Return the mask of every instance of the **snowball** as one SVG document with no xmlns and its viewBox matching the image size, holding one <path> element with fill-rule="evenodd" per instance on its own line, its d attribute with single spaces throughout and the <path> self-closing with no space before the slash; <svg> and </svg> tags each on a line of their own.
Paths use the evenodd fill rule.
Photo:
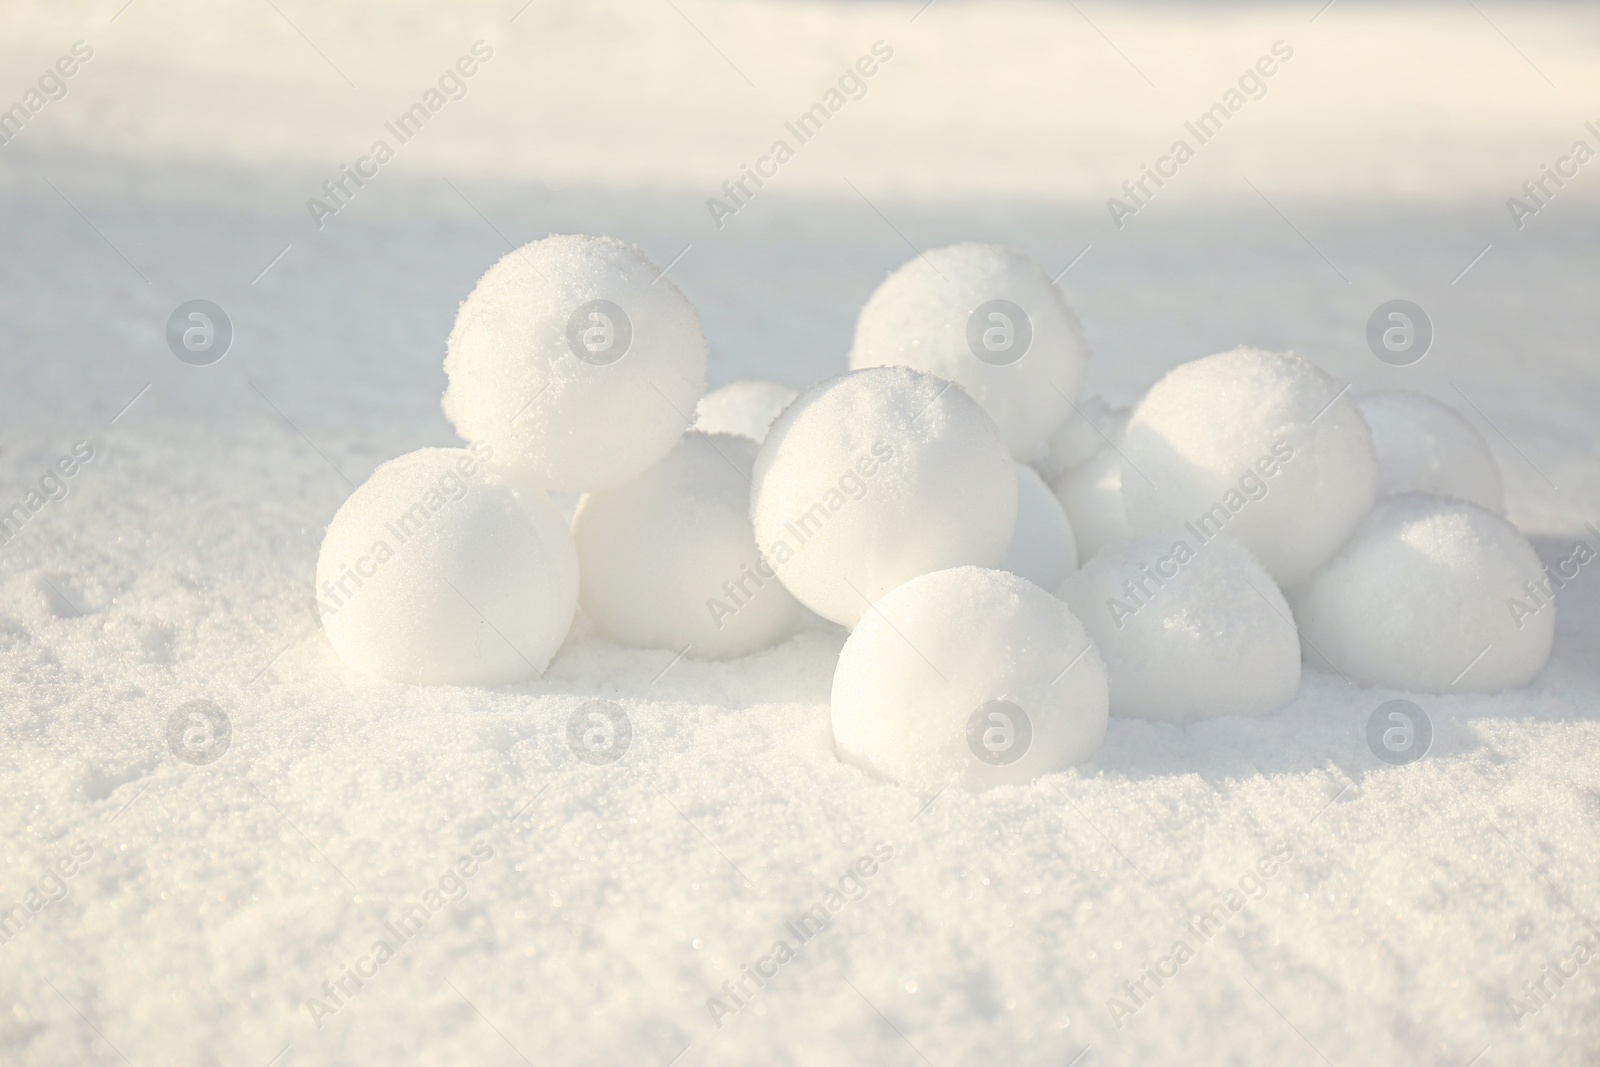
<svg viewBox="0 0 1600 1067">
<path fill-rule="evenodd" d="M 1023 782 L 1089 759 L 1105 737 L 1108 709 L 1106 669 L 1082 625 L 1061 600 L 1008 572 L 965 566 L 915 577 L 875 603 L 844 644 L 834 675 L 830 713 L 839 757 L 916 790 L 930 792 L 958 781 L 968 789 Z"/>
<path fill-rule="evenodd" d="M 1095 427 L 1079 422 L 1080 427 L 1093 434 L 1099 443 L 1082 462 L 1065 468 L 1056 476 L 1048 480 L 1074 531 L 1079 560 L 1087 560 L 1109 542 L 1127 537 L 1127 521 L 1122 496 L 1122 459 L 1117 446 L 1130 413 L 1127 409 L 1108 408 L 1092 413 L 1088 406 L 1083 407 Z"/>
<path fill-rule="evenodd" d="M 489 465 L 493 448 L 481 443 L 470 449 L 425 448 L 384 463 L 341 506 L 329 526 L 319 553 L 316 578 L 319 614 L 331 644 L 344 662 L 364 674 L 414 684 L 499 685 L 541 674 L 564 639 L 574 616 L 578 590 L 578 563 L 572 537 L 560 513 L 542 491 L 524 489 Z"/>
<path fill-rule="evenodd" d="M 623 644 L 685 651 L 693 658 L 737 657 L 771 645 L 792 634 L 802 610 L 758 553 L 750 518 L 750 479 L 757 445 L 742 436 L 688 434 L 664 460 L 627 484 L 585 496 L 572 523 L 582 575 L 580 604 L 601 631 Z"/>
<path fill-rule="evenodd" d="M 758 544 L 782 581 L 804 605 L 831 620 L 852 627 L 873 600 L 916 575 L 965 564 L 996 566 L 1005 557 L 1017 515 L 1016 468 L 994 423 L 960 386 L 901 366 L 857 371 L 818 384 L 800 396 L 774 424 L 756 459 L 751 510 Z"/>
<path fill-rule="evenodd" d="M 1077 548 L 1072 528 L 1060 503 L 1036 471 L 1024 464 L 1017 464 L 1017 517 L 1012 539 L 1000 568 L 1034 582 L 1045 590 L 1054 590 L 1077 566 Z"/>
<path fill-rule="evenodd" d="M 707 393 L 699 402 L 694 428 L 708 434 L 720 433 L 741 435 L 759 443 L 765 439 L 768 429 L 785 407 L 796 398 L 797 392 L 787 386 L 772 382 L 757 380 L 740 380 Z"/>
<path fill-rule="evenodd" d="M 1356 682 L 1423 692 L 1496 692 L 1525 684 L 1542 669 L 1551 651 L 1555 617 L 1550 580 L 1533 548 L 1509 522 L 1471 503 L 1420 494 L 1408 494 L 1380 500 L 1339 553 L 1291 596 L 1309 663 L 1337 670 Z"/>
<path fill-rule="evenodd" d="M 1301 674 L 1301 646 L 1291 613 L 1277 585 L 1250 553 L 1226 533 L 1203 542 L 1185 530 L 1111 544 L 1062 585 L 1060 594 L 1083 623 L 1107 665 L 1113 714 L 1161 721 L 1184 722 L 1224 715 L 1258 716 L 1277 710 L 1295 697 Z"/>
<path fill-rule="evenodd" d="M 1504 515 L 1505 502 L 1500 470 L 1486 441 L 1464 416 L 1433 398 L 1414 392 L 1397 390 L 1371 393 L 1356 397 L 1356 404 L 1370 427 L 1377 455 L 1379 495 L 1421 492 L 1458 498 Z"/>
<path fill-rule="evenodd" d="M 1098 395 L 1076 402 L 1047 442 L 1043 456 L 1033 464 L 1048 483 L 1058 480 L 1070 469 L 1086 463 L 1111 440 L 1119 437 L 1130 413 L 1128 409 L 1112 407 Z"/>
<path fill-rule="evenodd" d="M 445 414 L 464 438 L 493 445 L 498 462 L 523 469 L 529 479 L 546 488 L 583 492 L 622 483 L 659 461 L 679 440 L 704 389 L 707 344 L 688 298 L 637 250 L 609 237 L 553 236 L 510 252 L 486 272 L 458 311 L 444 363 L 449 382 L 442 401 Z"/>
<path fill-rule="evenodd" d="M 1000 427 L 1015 458 L 1027 462 L 1041 457 L 1047 440 L 1069 412 L 1083 385 L 1088 351 L 1079 323 L 1043 269 L 1026 255 L 999 246 L 969 243 L 935 249 L 916 257 L 888 276 L 868 300 L 858 320 L 850 360 L 851 369 L 902 364 L 962 384 Z"/>
<path fill-rule="evenodd" d="M 1110 542 L 1126 537 L 1128 532 L 1122 492 L 1122 459 L 1115 449 L 1106 445 L 1087 462 L 1066 472 L 1052 487 L 1073 529 L 1080 561 L 1091 558 Z"/>
<path fill-rule="evenodd" d="M 1192 527 L 1197 537 L 1207 538 L 1224 529 L 1243 543 L 1283 587 L 1293 586 L 1336 552 L 1371 505 L 1376 488 L 1376 461 L 1371 435 L 1357 407 L 1333 379 L 1299 356 L 1241 348 L 1180 365 L 1155 384 L 1134 410 L 1120 443 L 1124 463 L 1122 489 L 1129 529 L 1136 535 Z"/>
</svg>

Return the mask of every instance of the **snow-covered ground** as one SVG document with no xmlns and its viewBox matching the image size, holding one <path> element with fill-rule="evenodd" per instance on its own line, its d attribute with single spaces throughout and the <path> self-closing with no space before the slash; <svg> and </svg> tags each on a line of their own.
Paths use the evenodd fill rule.
<svg viewBox="0 0 1600 1067">
<path fill-rule="evenodd" d="M 454 439 L 440 412 L 443 344 L 459 300 L 506 247 L 555 231 L 608 233 L 639 243 L 697 302 L 712 349 L 712 384 L 755 374 L 800 387 L 843 368 L 855 313 L 881 276 L 920 249 L 964 238 L 1010 242 L 1057 272 L 1095 347 L 1089 388 L 1126 403 L 1175 363 L 1240 343 L 1296 350 L 1359 386 L 1419 388 L 1463 410 L 1489 438 L 1506 476 L 1511 516 L 1552 564 L 1600 524 L 1596 167 L 1588 161 L 1518 230 L 1505 201 L 1583 142 L 1600 149 L 1600 13 L 1579 4 L 1293 4 L 851 3 L 667 0 L 459 3 L 101 0 L 0 8 L 0 109 L 12 106 L 80 40 L 94 53 L 0 151 L 0 509 L 41 485 L 52 496 L 0 550 L 0 1062 L 26 1064 L 973 1064 L 1581 1064 L 1599 1059 L 1600 571 L 1586 567 L 1560 595 L 1553 661 L 1525 692 L 1419 698 L 1437 733 L 1427 758 L 1391 768 L 1367 749 L 1367 717 L 1393 694 L 1309 669 L 1295 704 L 1273 716 L 1178 727 L 1116 719 L 1094 761 L 1026 788 L 922 796 L 870 779 L 833 757 L 826 702 L 842 632 L 819 626 L 768 653 L 725 665 L 615 648 L 580 623 L 543 682 L 486 690 L 373 684 L 344 670 L 318 630 L 310 589 L 320 534 L 340 502 L 386 457 Z M 719 230 L 705 205 L 880 40 L 894 56 Z M 1105 205 L 1281 40 L 1294 55 L 1120 230 Z M 1420 302 L 1438 330 L 1433 352 L 1406 369 L 1380 364 L 1363 341 L 1372 308 L 1397 296 Z M 169 312 L 193 297 L 221 304 L 237 333 L 225 359 L 203 368 L 175 360 L 162 336 Z M 565 742 L 568 716 L 597 695 L 627 709 L 633 742 L 616 764 L 580 763 Z M 230 745 L 214 763 L 179 762 L 166 737 L 175 711 L 204 698 L 229 717 Z M 412 139 L 397 145 L 384 130 L 480 40 L 493 53 Z M 306 200 L 386 138 L 395 155 L 318 229 Z M 782 939 L 798 950 L 761 989 L 727 992 Z M 832 919 L 805 943 L 789 927 L 820 902 Z M 1227 920 L 1202 939 L 1188 924 L 1219 902 Z M 49 471 L 76 447 L 93 455 L 57 483 Z"/>
</svg>

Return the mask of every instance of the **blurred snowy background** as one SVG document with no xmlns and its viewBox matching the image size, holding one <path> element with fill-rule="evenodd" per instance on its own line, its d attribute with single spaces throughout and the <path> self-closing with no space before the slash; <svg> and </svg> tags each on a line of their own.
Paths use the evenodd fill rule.
<svg viewBox="0 0 1600 1067">
<path fill-rule="evenodd" d="M 1390 769 L 1366 749 L 1366 717 L 1390 694 L 1309 670 L 1296 704 L 1272 717 L 1178 727 L 1117 720 L 1094 762 L 1027 788 L 927 801 L 835 761 L 825 707 L 838 633 L 818 630 L 753 659 L 718 666 L 614 648 L 579 626 L 546 681 L 490 691 L 371 684 L 345 671 L 318 631 L 309 589 L 322 528 L 352 487 L 393 454 L 455 440 L 440 412 L 443 343 L 459 300 L 508 247 L 554 232 L 606 233 L 638 243 L 696 302 L 712 347 L 711 384 L 760 375 L 800 387 L 843 369 L 855 313 L 884 273 L 926 247 L 967 239 L 1009 242 L 1056 272 L 1095 349 L 1088 388 L 1127 403 L 1175 363 L 1242 343 L 1297 351 L 1361 387 L 1419 388 L 1467 413 L 1497 451 L 1514 520 L 1552 562 L 1600 520 L 1598 331 L 1600 9 L 1578 3 L 1240 4 L 690 0 L 312 3 L 284 0 L 0 4 L 0 507 L 48 496 L 0 549 L 0 1062 L 26 1064 L 971 1064 L 1585 1064 L 1600 1056 L 1594 964 L 1557 983 L 1581 937 L 1600 949 L 1600 760 L 1600 577 L 1586 572 L 1561 595 L 1553 662 L 1526 692 L 1427 699 L 1437 736 L 1427 759 Z M 895 854 L 821 936 L 719 1029 L 705 1006 L 879 840 Z M 707 206 L 879 41 L 893 56 L 720 228 Z M 1128 1019 L 1107 1004 L 1274 849 L 1292 852 L 1253 900 Z M 1119 229 L 1106 205 L 1277 46 L 1293 53 Z M 565 748 L 565 716 L 594 694 L 619 701 L 635 719 L 634 748 L 618 765 L 588 767 Z M 1419 302 L 1437 330 L 1432 352 L 1412 367 L 1387 367 L 1365 347 L 1366 317 L 1395 297 Z M 235 332 L 225 359 L 199 368 L 174 359 L 163 336 L 173 308 L 195 298 L 222 306 Z M 228 751 L 201 767 L 173 759 L 166 724 L 191 699 L 213 700 L 232 721 Z M 327 994 L 391 923 L 448 877 L 451 902 L 357 989 Z M 307 205 L 383 139 L 395 152 L 329 216 Z M 387 129 L 433 88 L 444 101 L 403 144 Z M 40 484 L 81 441 L 94 451 L 69 480 Z M 449 874 L 476 843 L 493 851 L 469 879 Z"/>
</svg>

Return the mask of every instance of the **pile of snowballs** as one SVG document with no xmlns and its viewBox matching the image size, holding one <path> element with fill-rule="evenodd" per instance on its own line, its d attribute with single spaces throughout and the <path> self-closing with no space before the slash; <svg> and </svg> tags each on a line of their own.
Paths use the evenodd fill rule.
<svg viewBox="0 0 1600 1067">
<path fill-rule="evenodd" d="M 1549 581 L 1532 547 L 1506 519 L 1500 475 L 1485 441 L 1460 414 L 1418 393 L 1359 395 L 1296 355 L 1241 348 L 1177 366 L 1127 411 L 1081 395 L 1088 354 L 1079 322 L 1039 265 L 1016 251 L 976 243 L 926 252 L 888 276 L 861 311 L 847 372 L 796 394 L 776 383 L 740 382 L 704 396 L 708 348 L 692 303 L 639 252 L 615 239 L 556 235 L 515 250 L 492 266 L 460 308 L 447 348 L 444 411 L 470 447 L 423 449 L 381 465 L 332 519 L 317 564 L 318 603 L 329 641 L 348 665 L 369 675 L 415 684 L 498 685 L 541 675 L 565 640 L 579 606 L 601 633 L 621 644 L 714 659 L 743 656 L 790 638 L 812 614 L 850 629 L 832 681 L 831 722 L 840 757 L 913 788 L 1017 782 L 1085 760 L 1101 745 L 1109 713 L 1169 722 L 1274 712 L 1297 694 L 1303 659 L 1361 684 L 1424 692 L 1495 691 L 1528 683 L 1548 660 L 1555 622 Z M 549 493 L 583 493 L 570 523 Z"/>
</svg>

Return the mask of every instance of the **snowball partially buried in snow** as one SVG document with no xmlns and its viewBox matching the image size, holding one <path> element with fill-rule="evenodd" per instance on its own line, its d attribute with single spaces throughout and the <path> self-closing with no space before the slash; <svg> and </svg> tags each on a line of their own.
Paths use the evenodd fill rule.
<svg viewBox="0 0 1600 1067">
<path fill-rule="evenodd" d="M 486 465 L 492 450 L 482 443 L 471 450 L 428 447 L 385 463 L 341 505 L 326 533 L 317 561 L 317 602 L 327 636 L 344 663 L 367 675 L 416 684 L 500 685 L 541 674 L 569 631 L 578 593 L 578 565 L 572 537 L 561 514 L 542 491 L 519 488 Z"/>
<path fill-rule="evenodd" d="M 973 789 L 1025 781 L 1088 759 L 1101 745 L 1108 721 L 1106 669 L 1083 627 L 1061 600 L 1008 572 L 964 567 L 930 573 L 909 581 L 878 601 L 845 642 L 834 675 L 830 713 L 839 757 L 913 789 L 930 792 L 955 782 Z"/>
<path fill-rule="evenodd" d="M 1054 590 L 1077 566 L 1077 547 L 1072 527 L 1060 503 L 1036 471 L 1024 464 L 1017 464 L 1018 499 L 1015 529 L 1001 568 L 1033 582 L 1046 590 Z"/>
<path fill-rule="evenodd" d="M 1379 495 L 1419 492 L 1458 498 L 1503 515 L 1505 504 L 1501 473 L 1487 442 L 1463 415 L 1431 397 L 1411 391 L 1396 390 L 1370 393 L 1356 397 L 1356 403 L 1371 429 L 1377 457 Z"/>
<path fill-rule="evenodd" d="M 1241 348 L 1180 365 L 1154 385 L 1134 410 L 1120 443 L 1124 461 L 1122 488 L 1129 528 L 1134 535 L 1158 533 L 1191 524 L 1203 538 L 1224 530 L 1242 542 L 1284 588 L 1303 580 L 1338 549 L 1371 505 L 1376 489 L 1376 460 L 1370 431 L 1355 404 L 1335 380 L 1299 356 Z"/>
<path fill-rule="evenodd" d="M 804 605 L 831 620 L 852 627 L 871 602 L 916 575 L 966 564 L 995 566 L 1004 558 L 1018 513 L 1015 466 L 994 423 L 960 386 L 901 366 L 857 371 L 821 383 L 801 395 L 774 424 L 755 463 L 752 513 L 758 546 L 784 583 Z"/>
<path fill-rule="evenodd" d="M 622 483 L 658 461 L 680 439 L 704 390 L 707 345 L 694 309 L 682 292 L 636 249 L 608 237 L 553 236 L 510 252 L 485 273 L 459 310 L 448 343 L 443 411 L 464 438 L 493 445 L 498 463 L 520 468 L 529 479 L 546 488 L 583 492 Z"/>
<path fill-rule="evenodd" d="M 850 358 L 851 369 L 901 364 L 960 383 L 996 421 L 1016 459 L 1026 462 L 1039 459 L 1082 388 L 1088 353 L 1080 324 L 1044 270 L 1027 255 L 996 245 L 965 243 L 931 250 L 914 258 L 888 276 L 868 300 L 859 317 Z"/>
<path fill-rule="evenodd" d="M 1509 522 L 1473 504 L 1435 496 L 1409 494 L 1380 500 L 1340 553 L 1290 596 L 1310 663 L 1341 672 L 1356 682 L 1424 692 L 1496 692 L 1528 683 L 1544 666 L 1552 646 L 1556 610 L 1549 581 L 1533 548 Z"/>
<path fill-rule="evenodd" d="M 1181 723 L 1224 715 L 1262 716 L 1284 706 L 1297 692 L 1301 669 L 1300 641 L 1287 603 L 1270 576 L 1242 545 L 1225 533 L 1203 543 L 1185 530 L 1110 544 L 1065 583 L 1059 591 L 1088 630 L 1107 666 L 1112 714 Z"/>
<path fill-rule="evenodd" d="M 658 464 L 628 483 L 584 496 L 572 522 L 582 576 L 580 601 L 584 611 L 602 632 L 623 644 L 670 649 L 693 657 L 718 658 L 742 655 L 771 645 L 791 635 L 801 616 L 801 608 L 757 552 L 750 516 L 750 478 L 757 445 L 743 436 L 690 433 Z"/>
<path fill-rule="evenodd" d="M 708 434 L 739 434 L 759 443 L 763 441 L 771 425 L 786 406 L 796 398 L 797 392 L 789 387 L 775 382 L 756 380 L 740 380 L 704 394 L 697 407 L 694 428 Z"/>
</svg>

